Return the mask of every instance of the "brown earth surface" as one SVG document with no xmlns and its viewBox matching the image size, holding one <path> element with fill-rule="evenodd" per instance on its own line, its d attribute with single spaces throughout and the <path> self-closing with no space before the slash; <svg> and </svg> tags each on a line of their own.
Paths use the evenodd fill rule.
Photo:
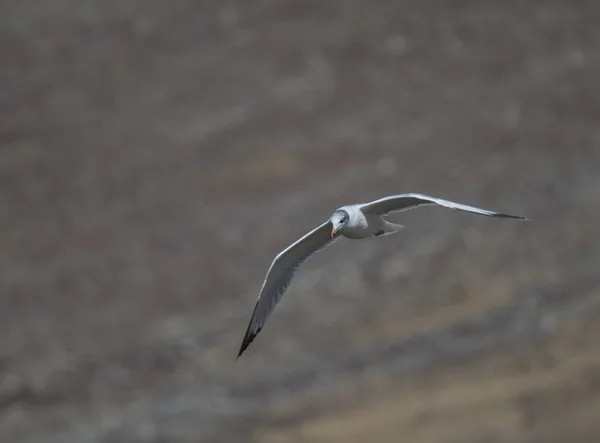
<svg viewBox="0 0 600 443">
<path fill-rule="evenodd" d="M 600 243 L 598 239 L 600 182 L 600 1 L 562 1 L 290 1 L 21 0 L 0 2 L 0 176 L 1 182 L 0 441 L 15 443 L 362 442 L 463 443 L 600 442 Z M 311 259 L 301 270 L 262 333 L 238 362 L 234 360 L 264 275 L 275 253 L 345 204 L 413 190 L 531 218 L 531 223 L 497 220 L 436 208 L 424 208 L 393 217 L 407 227 L 401 234 L 362 242 L 342 241 Z"/>
</svg>

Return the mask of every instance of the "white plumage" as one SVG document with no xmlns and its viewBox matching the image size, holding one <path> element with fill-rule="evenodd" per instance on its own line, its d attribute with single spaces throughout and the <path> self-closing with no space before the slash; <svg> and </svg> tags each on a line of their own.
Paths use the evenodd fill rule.
<svg viewBox="0 0 600 443">
<path fill-rule="evenodd" d="M 387 222 L 382 216 L 426 205 L 436 205 L 457 210 L 493 217 L 528 220 L 524 217 L 499 213 L 417 193 L 411 193 L 389 196 L 367 203 L 342 206 L 336 210 L 328 220 L 293 243 L 277 255 L 268 270 L 238 354 L 238 359 L 262 329 L 267 319 L 289 286 L 296 270 L 315 253 L 334 242 L 342 236 L 351 239 L 364 239 L 369 237 L 392 234 L 400 230 L 404 226 Z"/>
</svg>

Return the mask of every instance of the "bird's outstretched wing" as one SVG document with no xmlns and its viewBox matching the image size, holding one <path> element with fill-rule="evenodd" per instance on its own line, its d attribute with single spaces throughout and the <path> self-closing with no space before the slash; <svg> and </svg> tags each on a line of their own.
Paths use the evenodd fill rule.
<svg viewBox="0 0 600 443">
<path fill-rule="evenodd" d="M 302 237 L 277 255 L 273 261 L 267 273 L 237 357 L 238 359 L 262 329 L 267 319 L 289 286 L 296 270 L 311 256 L 337 239 L 340 234 L 336 234 L 332 240 L 331 235 L 332 225 L 329 220 Z"/>
<path fill-rule="evenodd" d="M 367 203 L 361 205 L 360 208 L 365 213 L 383 215 L 400 212 L 418 207 L 424 205 L 439 205 L 448 208 L 492 217 L 509 218 L 527 220 L 527 218 L 519 216 L 511 215 L 474 207 L 442 199 L 417 193 L 402 194 L 389 196 Z"/>
</svg>

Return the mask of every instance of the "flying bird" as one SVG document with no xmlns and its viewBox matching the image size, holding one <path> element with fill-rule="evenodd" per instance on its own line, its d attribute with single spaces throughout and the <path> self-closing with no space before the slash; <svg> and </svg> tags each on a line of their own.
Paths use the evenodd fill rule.
<svg viewBox="0 0 600 443">
<path fill-rule="evenodd" d="M 386 236 L 400 231 L 404 226 L 386 221 L 383 216 L 427 205 L 438 205 L 444 207 L 491 217 L 527 220 L 527 218 L 487 210 L 417 193 L 409 193 L 389 196 L 370 202 L 343 206 L 336 210 L 328 220 L 293 243 L 276 256 L 267 272 L 236 360 L 240 357 L 263 328 L 268 318 L 290 284 L 294 274 L 300 266 L 314 254 L 342 237 L 350 239 L 364 239 L 374 236 Z"/>
</svg>

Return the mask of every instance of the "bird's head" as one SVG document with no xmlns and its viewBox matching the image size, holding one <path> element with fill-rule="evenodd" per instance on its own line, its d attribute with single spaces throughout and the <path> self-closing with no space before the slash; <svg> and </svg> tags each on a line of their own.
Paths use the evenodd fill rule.
<svg viewBox="0 0 600 443">
<path fill-rule="evenodd" d="M 335 234 L 341 230 L 346 226 L 349 221 L 349 215 L 347 211 L 342 209 L 337 209 L 332 215 L 330 219 L 332 225 L 331 238 L 333 238 Z"/>
</svg>

